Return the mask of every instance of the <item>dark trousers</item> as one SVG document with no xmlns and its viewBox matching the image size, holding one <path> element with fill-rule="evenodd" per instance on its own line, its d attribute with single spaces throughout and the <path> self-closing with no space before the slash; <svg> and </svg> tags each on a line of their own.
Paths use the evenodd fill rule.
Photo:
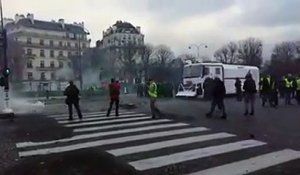
<svg viewBox="0 0 300 175">
<path fill-rule="evenodd" d="M 291 105 L 291 99 L 292 91 L 290 90 L 286 90 L 285 93 L 285 104 L 287 105 Z"/>
<path fill-rule="evenodd" d="M 156 118 L 156 115 L 160 115 L 161 114 L 159 110 L 156 106 L 156 98 L 150 98 L 150 107 L 152 115 L 152 118 Z"/>
<path fill-rule="evenodd" d="M 226 116 L 226 112 L 224 102 L 224 98 L 213 98 L 210 111 L 209 114 L 212 115 L 214 111 L 216 106 L 218 106 L 219 109 L 223 111 L 222 112 L 223 116 Z"/>
<path fill-rule="evenodd" d="M 271 93 L 273 92 L 265 92 L 261 94 L 262 100 L 262 106 L 265 106 L 265 103 L 268 102 L 269 102 L 270 106 L 274 106 L 272 99 L 273 94 Z"/>
<path fill-rule="evenodd" d="M 242 101 L 242 91 L 240 90 L 236 90 L 236 93 L 237 97 L 236 95 L 237 101 Z"/>
<path fill-rule="evenodd" d="M 115 115 L 118 116 L 119 116 L 119 110 L 118 112 L 119 108 L 119 100 L 117 99 L 111 99 L 109 108 L 107 112 L 107 116 L 109 116 L 112 109 L 114 102 L 115 104 L 115 108 L 116 106 L 115 111 Z"/>
<path fill-rule="evenodd" d="M 75 102 L 69 103 L 66 105 L 68 105 L 69 113 L 69 119 L 73 119 L 73 104 L 77 112 L 77 114 L 80 120 L 81 118 L 82 120 L 82 115 L 79 104 L 79 101 Z"/>
<path fill-rule="evenodd" d="M 299 105 L 300 105 L 300 90 L 297 90 L 296 95 L 296 99 Z"/>
<path fill-rule="evenodd" d="M 244 99 L 245 105 L 245 113 L 247 114 L 249 111 L 249 107 L 250 105 L 250 109 L 252 114 L 254 113 L 255 97 L 256 94 L 254 93 L 246 93 L 245 96 L 245 101 Z"/>
</svg>

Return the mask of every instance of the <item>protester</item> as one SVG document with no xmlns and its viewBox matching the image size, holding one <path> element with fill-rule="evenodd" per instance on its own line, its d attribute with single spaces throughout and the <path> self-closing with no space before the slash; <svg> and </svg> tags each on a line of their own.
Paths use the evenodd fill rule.
<svg viewBox="0 0 300 175">
<path fill-rule="evenodd" d="M 116 117 L 119 116 L 119 98 L 121 86 L 118 81 L 116 81 L 113 79 L 111 79 L 111 84 L 109 84 L 109 91 L 110 99 L 110 103 L 107 113 L 107 117 L 111 116 L 110 115 L 111 109 L 112 111 L 113 104 L 115 104 L 115 113 Z"/>
<path fill-rule="evenodd" d="M 157 91 L 157 86 L 156 82 L 152 79 L 149 80 L 150 84 L 148 89 L 148 93 L 150 100 L 150 106 L 153 120 L 154 119 L 155 119 L 157 114 L 158 115 L 161 116 L 161 112 L 159 110 L 156 106 L 156 101 L 158 96 Z"/>
<path fill-rule="evenodd" d="M 238 78 L 236 78 L 235 86 L 236 90 L 237 101 L 242 101 L 242 87 L 241 89 L 242 84 L 241 80 Z"/>
<path fill-rule="evenodd" d="M 225 86 L 224 83 L 220 78 L 216 77 L 213 81 L 213 86 L 214 84 L 212 91 L 212 102 L 210 112 L 206 114 L 207 117 L 211 118 L 214 111 L 216 106 L 217 106 L 221 109 L 222 113 L 222 114 L 221 118 L 226 120 L 227 116 L 224 103 L 224 99 L 226 92 Z"/>
<path fill-rule="evenodd" d="M 73 111 L 72 107 L 74 104 L 74 106 L 77 111 L 77 112 L 79 119 L 82 119 L 82 115 L 79 104 L 79 93 L 80 93 L 78 88 L 74 85 L 73 81 L 69 81 L 69 87 L 68 85 L 64 92 L 64 95 L 68 97 L 66 99 L 65 101 L 68 106 L 69 112 L 69 120 L 73 120 Z"/>
<path fill-rule="evenodd" d="M 250 115 L 252 115 L 253 116 L 255 111 L 254 107 L 255 103 L 255 98 L 257 91 L 255 81 L 253 79 L 251 74 L 247 74 L 246 77 L 246 79 L 244 83 L 243 89 L 245 93 L 245 100 L 244 98 L 245 106 L 245 111 L 244 115 L 247 116 L 249 113 L 249 105 L 251 106 L 251 110 Z"/>
</svg>

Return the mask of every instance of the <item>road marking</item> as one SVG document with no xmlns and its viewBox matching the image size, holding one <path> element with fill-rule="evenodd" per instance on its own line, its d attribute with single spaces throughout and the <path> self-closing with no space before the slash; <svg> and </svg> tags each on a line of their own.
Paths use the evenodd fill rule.
<svg viewBox="0 0 300 175">
<path fill-rule="evenodd" d="M 247 174 L 270 167 L 283 163 L 291 161 L 300 158 L 300 152 L 288 149 L 287 149 L 280 151 L 262 155 L 248 159 L 216 167 L 212 168 L 202 171 L 190 174 L 191 175 L 214 175 L 212 174 L 221 175 L 236 175 Z"/>
<path fill-rule="evenodd" d="M 110 139 L 95 141 L 76 144 L 71 145 L 67 146 L 63 146 L 48 148 L 26 151 L 19 152 L 19 157 L 27 157 L 37 155 L 45 155 L 49 154 L 65 152 L 70 151 L 87 148 L 106 145 L 112 144 L 123 143 L 133 141 L 143 140 L 155 138 L 161 138 L 167 136 L 173 136 L 183 134 L 206 131 L 209 129 L 202 127 L 195 127 L 197 128 L 192 128 L 176 130 L 167 131 L 144 134 L 139 135 L 122 137 Z"/>
<path fill-rule="evenodd" d="M 59 124 L 74 124 L 80 122 L 96 121 L 100 121 L 107 120 L 111 121 L 121 118 L 128 118 L 138 116 L 138 114 L 123 114 L 125 115 L 121 115 L 118 117 L 113 117 L 115 118 L 109 117 L 103 117 L 99 116 L 94 118 L 83 118 L 82 120 L 70 121 L 66 120 L 68 121 L 58 121 Z M 142 114 L 145 115 L 147 114 Z M 141 115 L 140 113 L 139 115 Z"/>
<path fill-rule="evenodd" d="M 97 112 L 93 112 L 83 113 L 83 116 L 88 115 L 100 115 L 105 114 L 108 112 L 106 111 L 99 111 Z M 57 118 L 62 118 L 67 117 L 70 115 L 65 113 L 63 114 L 58 114 L 52 115 L 48 115 L 48 117 Z M 128 112 L 130 111 L 120 110 L 118 111 L 121 112 Z M 76 116 L 78 115 L 73 115 Z"/>
<path fill-rule="evenodd" d="M 108 152 L 116 156 L 121 156 L 135 153 L 146 152 L 154 150 L 156 150 L 164 148 L 173 147 L 177 146 L 190 144 L 193 143 L 197 143 L 210 140 L 226 138 L 230 137 L 234 137 L 235 135 L 230 134 L 226 133 L 215 133 L 217 134 L 204 135 L 191 137 L 178 139 L 171 140 L 159 142 L 148 144 L 123 148 L 118 149 L 110 150 Z"/>
<path fill-rule="evenodd" d="M 266 143 L 254 140 L 247 140 L 243 141 L 238 142 L 221 145 L 208 147 L 182 152 L 169 155 L 152 158 L 140 160 L 128 163 L 131 165 L 136 168 L 136 169 L 141 171 L 161 167 L 186 161 L 188 161 L 202 158 L 230 152 L 244 149 L 249 148 L 265 145 Z"/>
<path fill-rule="evenodd" d="M 102 124 L 109 124 L 117 122 L 126 122 L 128 121 L 143 120 L 152 118 L 149 116 L 143 117 L 141 116 L 145 116 L 145 114 L 138 114 L 134 116 L 139 116 L 141 117 L 129 118 L 117 119 L 113 120 L 103 121 L 89 122 L 85 122 L 73 124 L 69 124 L 63 125 L 66 127 L 77 127 L 86 126 Z"/>
<path fill-rule="evenodd" d="M 85 115 L 83 116 L 83 120 L 91 119 L 96 118 L 112 118 L 116 116 L 106 117 L 106 114 L 92 114 L 90 115 Z M 65 122 L 69 121 L 69 119 L 68 121 L 69 117 L 63 117 L 61 118 L 55 118 L 56 120 L 61 122 L 63 121 L 67 121 Z M 132 114 L 138 114 L 134 112 L 121 112 L 123 113 L 119 113 L 119 115 Z M 76 116 L 75 120 L 72 121 L 80 121 Z"/>
<path fill-rule="evenodd" d="M 152 120 L 148 121 L 136 122 L 129 123 L 125 123 L 110 125 L 106 126 L 94 127 L 82 128 L 74 129 L 73 132 L 76 133 L 81 132 L 94 131 L 107 129 L 111 129 L 125 127 L 130 127 L 142 125 L 149 124 L 157 124 L 162 123 L 167 121 L 171 121 L 169 120 Z M 179 126 L 189 126 L 188 124 L 178 123 Z"/>
<path fill-rule="evenodd" d="M 185 124 L 181 123 L 176 123 L 174 124 L 165 124 L 153 126 L 136 128 L 131 129 L 117 130 L 115 131 L 101 132 L 89 134 L 85 134 L 73 136 L 73 137 L 55 140 L 42 142 L 29 142 L 17 143 L 17 148 L 21 148 L 34 146 L 49 145 L 49 144 L 62 143 L 80 140 L 85 139 L 101 137 L 106 136 L 114 135 L 118 134 L 131 133 L 142 131 L 152 130 L 155 129 L 168 128 L 181 126 L 185 126 Z M 165 119 L 160 121 L 166 122 L 171 120 Z"/>
</svg>

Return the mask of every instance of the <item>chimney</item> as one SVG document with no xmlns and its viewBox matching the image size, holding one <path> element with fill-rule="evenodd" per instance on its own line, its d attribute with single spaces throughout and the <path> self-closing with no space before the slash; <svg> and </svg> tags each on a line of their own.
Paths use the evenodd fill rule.
<svg viewBox="0 0 300 175">
<path fill-rule="evenodd" d="M 64 19 L 59 19 L 58 21 L 61 25 L 64 30 L 65 28 L 65 23 Z"/>
<path fill-rule="evenodd" d="M 30 19 L 31 23 L 34 24 L 34 15 L 32 13 L 28 13 L 27 15 L 27 19 Z"/>
<path fill-rule="evenodd" d="M 140 26 L 136 26 L 136 31 L 137 29 L 138 33 L 141 33 L 141 27 Z"/>
</svg>

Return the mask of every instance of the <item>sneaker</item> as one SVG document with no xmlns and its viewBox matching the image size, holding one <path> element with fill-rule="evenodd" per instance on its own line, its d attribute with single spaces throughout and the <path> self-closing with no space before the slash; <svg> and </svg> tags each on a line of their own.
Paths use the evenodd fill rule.
<svg viewBox="0 0 300 175">
<path fill-rule="evenodd" d="M 247 115 L 249 114 L 247 110 L 244 114 L 244 116 L 249 116 Z"/>
<path fill-rule="evenodd" d="M 252 112 L 251 111 L 250 116 L 254 116 L 254 112 Z"/>
</svg>

